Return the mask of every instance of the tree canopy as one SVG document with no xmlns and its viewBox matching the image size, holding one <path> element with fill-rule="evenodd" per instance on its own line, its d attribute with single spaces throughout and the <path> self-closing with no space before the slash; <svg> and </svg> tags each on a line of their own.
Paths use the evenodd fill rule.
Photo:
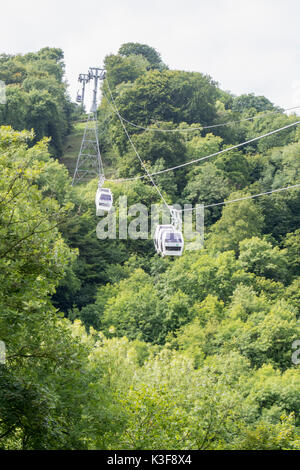
<svg viewBox="0 0 300 470">
<path fill-rule="evenodd" d="M 155 181 L 168 203 L 218 205 L 205 209 L 204 247 L 196 251 L 188 249 L 178 258 L 157 256 L 151 239 L 97 239 L 94 202 L 97 180 L 72 186 L 72 173 L 61 163 L 75 105 L 70 102 L 64 80 L 64 55 L 61 49 L 46 47 L 35 53 L 0 56 L 0 77 L 7 85 L 7 103 L 0 106 L 0 340 L 6 345 L 6 361 L 0 363 L 0 449 L 63 449 L 278 450 L 300 450 L 300 384 L 298 358 L 300 298 L 300 189 L 251 198 L 260 193 L 298 183 L 300 128 L 291 128 L 246 146 L 207 158 L 233 145 L 296 121 L 296 115 L 287 116 L 266 98 L 252 94 L 237 96 L 222 90 L 210 76 L 201 73 L 169 70 L 154 47 L 128 42 L 104 59 L 107 75 L 98 112 L 99 138 L 106 173 L 114 179 L 141 176 L 145 174 L 111 106 L 109 87 L 128 132 L 145 165 L 154 172 L 199 159 L 198 163 L 155 175 Z M 148 207 L 161 201 L 156 190 L 146 177 L 126 182 L 105 181 L 113 193 L 117 234 L 121 218 L 119 204 L 126 194 L 128 207 L 139 202 Z M 75 148 L 83 126 L 78 126 L 67 142 Z M 129 223 L 137 222 L 131 213 Z M 74 149 L 72 164 L 78 157 Z"/>
</svg>

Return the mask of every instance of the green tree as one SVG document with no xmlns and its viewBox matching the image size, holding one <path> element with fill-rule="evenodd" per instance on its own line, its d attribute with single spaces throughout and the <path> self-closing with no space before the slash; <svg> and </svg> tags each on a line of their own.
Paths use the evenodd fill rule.
<svg viewBox="0 0 300 470">
<path fill-rule="evenodd" d="M 51 137 L 52 141 L 50 147 L 51 152 L 57 156 L 62 156 L 62 144 L 71 127 L 71 120 L 72 106 L 66 91 L 66 83 L 63 82 L 64 70 L 63 53 L 61 49 L 51 48 L 46 47 L 37 52 L 23 55 L 9 56 L 2 55 L 0 59 L 1 66 L 0 77 L 7 85 L 7 104 L 0 106 L 0 124 L 10 125 L 17 130 L 34 129 L 36 136 L 35 142 L 46 136 Z"/>
<path fill-rule="evenodd" d="M 228 204 L 223 208 L 222 217 L 213 226 L 209 235 L 208 246 L 215 250 L 221 251 L 232 250 L 238 251 L 239 242 L 252 236 L 260 235 L 264 224 L 264 218 L 260 209 L 252 200 L 245 200 L 232 204 Z M 229 200 L 237 199 L 245 196 L 239 192 L 230 194 Z"/>
<path fill-rule="evenodd" d="M 218 96 L 218 90 L 215 84 L 210 77 L 198 73 L 173 71 L 166 70 L 161 72 L 153 70 L 141 76 L 133 83 L 128 85 L 117 95 L 116 100 L 117 106 L 122 116 L 130 121 L 140 125 L 148 125 L 156 121 L 171 121 L 178 124 L 183 121 L 189 124 L 193 123 L 210 124 L 216 115 L 215 102 Z"/>
<path fill-rule="evenodd" d="M 167 68 L 165 64 L 162 62 L 160 54 L 152 47 L 144 44 L 130 42 L 122 44 L 118 51 L 118 54 L 125 56 L 140 55 L 144 57 L 149 63 L 151 68 L 161 70 Z"/>
<path fill-rule="evenodd" d="M 258 276 L 263 276 L 267 278 L 273 279 L 276 281 L 282 281 L 286 283 L 289 277 L 288 262 L 285 250 L 281 250 L 277 247 L 273 247 L 271 243 L 258 237 L 252 237 L 254 238 L 242 240 L 239 245 L 239 259 L 244 269 L 254 273 Z"/>
<path fill-rule="evenodd" d="M 183 193 L 186 202 L 196 204 L 203 204 L 207 205 L 221 202 L 229 196 L 231 189 L 228 179 L 223 171 L 219 169 L 211 162 L 205 162 L 196 170 L 194 170 L 189 173 L 188 182 Z M 205 222 L 207 226 L 211 225 L 218 220 L 221 214 L 222 210 L 218 205 L 216 207 L 205 209 Z"/>
<path fill-rule="evenodd" d="M 278 110 L 266 97 L 262 96 L 255 96 L 253 92 L 249 94 L 245 94 L 238 96 L 233 99 L 232 108 L 233 111 L 243 112 L 243 111 L 254 108 L 256 112 L 269 111 Z"/>
<path fill-rule="evenodd" d="M 124 82 L 133 82 L 139 77 L 146 73 L 146 72 L 149 67 L 149 63 L 147 59 L 141 56 L 134 56 L 124 57 L 121 55 L 114 55 L 110 55 L 105 57 L 104 65 L 106 69 L 110 87 L 114 88 L 118 85 Z"/>
</svg>

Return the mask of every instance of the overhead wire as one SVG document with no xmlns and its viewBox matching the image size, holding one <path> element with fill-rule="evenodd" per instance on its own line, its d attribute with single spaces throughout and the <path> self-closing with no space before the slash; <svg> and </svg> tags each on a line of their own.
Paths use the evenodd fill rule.
<svg viewBox="0 0 300 470">
<path fill-rule="evenodd" d="M 147 168 L 140 156 L 131 138 L 123 121 L 121 116 L 120 115 L 111 91 L 108 80 L 106 78 L 107 82 L 108 88 L 116 113 L 118 116 L 123 128 L 126 135 L 132 147 L 140 162 L 146 173 L 160 197 L 164 203 L 166 207 L 170 210 L 170 207 L 152 177 L 149 173 Z"/>
<path fill-rule="evenodd" d="M 259 136 L 246 141 L 227 148 L 200 158 L 189 161 L 176 166 L 154 172 L 150 173 L 150 177 L 160 174 L 178 169 L 198 162 L 203 161 L 218 155 L 223 154 L 232 150 L 239 148 L 248 144 L 269 136 L 284 130 L 300 124 L 300 120 L 282 127 Z M 121 182 L 131 181 L 145 178 L 145 175 L 138 176 L 127 178 L 111 179 L 110 181 L 118 183 Z"/>
<path fill-rule="evenodd" d="M 224 153 L 256 141 L 284 130 L 300 124 L 300 120 L 290 124 L 264 134 L 228 148 L 201 158 L 190 161 L 174 167 L 158 171 L 159 172 L 150 173 L 141 158 L 131 138 L 123 121 L 125 121 L 120 114 L 113 97 L 111 89 L 107 80 L 108 89 L 110 94 L 115 113 L 116 113 L 121 123 L 125 133 L 133 149 L 146 173 L 146 175 L 130 178 L 115 180 L 109 180 L 107 181 L 123 182 L 148 177 L 157 191 L 167 208 L 171 211 L 171 206 L 166 201 L 160 190 L 153 179 L 152 176 L 177 169 Z M 206 205 L 201 205 L 201 209 L 210 208 L 255 198 L 300 187 L 300 183 L 263 192 L 254 195 L 244 196 L 234 199 Z M 197 207 L 193 208 L 189 208 L 180 210 L 176 212 L 197 211 Z M 295 109 L 299 107 L 297 107 L 288 109 Z"/>
<path fill-rule="evenodd" d="M 249 199 L 251 199 L 274 193 L 283 191 L 293 189 L 300 187 L 300 183 L 293 185 L 263 192 L 253 195 L 245 196 L 238 198 L 226 201 L 222 201 L 222 202 L 205 205 L 202 206 L 204 209 L 222 205 L 224 205 L 241 201 Z M 188 208 L 180 210 L 178 211 L 181 212 L 194 211 L 198 209 L 196 207 L 194 208 Z"/>
<path fill-rule="evenodd" d="M 183 132 L 193 132 L 198 130 L 202 130 L 216 128 L 247 121 L 259 119 L 266 116 L 274 114 L 279 114 L 296 109 L 300 109 L 300 105 L 284 109 L 281 111 L 271 111 L 251 117 L 245 118 L 238 120 L 229 121 L 222 123 L 206 126 L 184 128 L 170 129 L 157 128 L 145 127 L 138 125 L 130 121 L 125 118 L 120 114 L 121 119 L 125 122 L 133 127 L 146 131 L 153 132 L 162 132 L 166 133 Z M 103 94 L 111 107 L 110 101 L 103 90 Z"/>
</svg>

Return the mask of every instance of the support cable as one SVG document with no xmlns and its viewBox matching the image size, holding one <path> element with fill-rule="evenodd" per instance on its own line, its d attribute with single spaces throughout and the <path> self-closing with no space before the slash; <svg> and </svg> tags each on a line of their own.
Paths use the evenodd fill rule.
<svg viewBox="0 0 300 470">
<path fill-rule="evenodd" d="M 123 128 L 126 135 L 134 151 L 140 162 L 146 173 L 146 177 L 148 177 L 152 183 L 166 207 L 170 210 L 170 207 L 166 201 L 160 190 L 156 184 L 152 177 L 149 173 L 147 168 L 145 164 L 142 160 L 130 136 L 119 112 L 116 106 L 109 84 L 108 79 L 107 81 L 108 88 L 117 116 L 118 116 Z"/>
<path fill-rule="evenodd" d="M 213 157 L 230 151 L 241 147 L 264 138 L 300 124 L 300 120 L 295 122 L 277 129 L 264 134 L 246 141 L 230 147 L 214 153 L 188 162 L 183 163 L 179 165 L 151 173 L 149 176 L 152 176 L 175 170 L 196 163 Z M 115 182 L 123 182 L 141 179 L 145 178 L 146 176 L 143 175 L 135 177 L 115 179 L 109 180 Z M 120 117 L 121 123 L 123 118 Z"/>
<path fill-rule="evenodd" d="M 253 195 L 246 196 L 231 200 L 222 202 L 205 205 L 203 207 L 204 209 L 228 204 L 237 202 L 254 198 L 260 197 L 266 195 L 291 189 L 299 188 L 300 187 L 300 183 L 293 185 L 276 189 L 260 193 Z M 182 212 L 193 211 L 197 209 L 198 208 L 189 208 L 180 210 Z"/>
<path fill-rule="evenodd" d="M 170 129 L 156 128 L 144 127 L 136 124 L 130 121 L 125 118 L 119 113 L 122 120 L 133 127 L 146 131 L 153 132 L 163 132 L 167 133 L 182 132 L 191 132 L 199 130 L 199 131 L 207 129 L 211 129 L 225 126 L 233 124 L 237 124 L 243 122 L 259 119 L 269 115 L 279 114 L 300 108 L 300 105 L 284 109 L 281 111 L 271 111 L 251 117 L 245 118 L 238 120 L 228 121 L 224 123 L 217 124 L 206 126 L 184 128 Z M 113 108 L 111 103 L 104 91 L 103 90 L 103 94 L 115 113 L 116 113 L 115 109 Z"/>
</svg>

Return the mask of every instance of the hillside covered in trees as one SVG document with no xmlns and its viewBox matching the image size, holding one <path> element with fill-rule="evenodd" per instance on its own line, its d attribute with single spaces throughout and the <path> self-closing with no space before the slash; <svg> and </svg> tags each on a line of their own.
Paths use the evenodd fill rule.
<svg viewBox="0 0 300 470">
<path fill-rule="evenodd" d="M 6 361 L 0 364 L 0 449 L 148 449 L 245 450 L 300 449 L 300 396 L 299 353 L 294 346 L 300 338 L 300 192 L 298 188 L 205 209 L 205 236 L 203 249 L 185 252 L 180 258 L 162 257 L 155 253 L 152 239 L 97 239 L 94 197 L 98 180 L 72 186 L 72 171 L 63 164 L 65 152 L 84 113 L 69 98 L 64 77 L 64 58 L 61 49 L 45 48 L 36 53 L 0 57 L 0 79 L 6 83 L 7 103 L 0 105 L 0 280 L 0 339 L 6 345 Z M 112 189 L 117 213 L 119 198 L 126 194 L 129 206 L 139 202 L 149 207 L 161 200 L 147 177 L 126 182 L 115 181 L 145 174 L 114 110 L 112 98 L 125 122 L 131 139 L 151 173 L 204 157 L 300 120 L 295 114 L 288 115 L 264 97 L 252 94 L 237 96 L 221 89 L 216 81 L 202 73 L 170 70 L 153 47 L 129 42 L 104 60 L 107 77 L 102 86 L 102 97 L 98 112 L 100 146 L 106 173 L 114 181 L 104 183 Z M 300 183 L 300 126 L 295 126 L 206 160 L 155 176 L 155 181 L 169 204 L 213 204 L 255 195 Z M 74 149 L 73 170 L 77 159 L 78 148 Z"/>
</svg>

